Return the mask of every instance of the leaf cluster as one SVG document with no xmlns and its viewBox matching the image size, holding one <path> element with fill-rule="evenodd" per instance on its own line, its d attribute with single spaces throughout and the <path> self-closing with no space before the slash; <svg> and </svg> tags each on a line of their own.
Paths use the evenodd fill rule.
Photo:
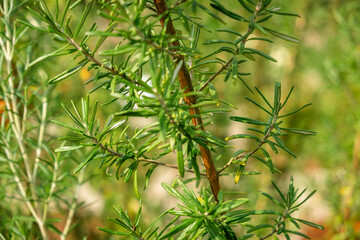
<svg viewBox="0 0 360 240">
<path fill-rule="evenodd" d="M 246 97 L 245 99 L 252 103 L 255 107 L 264 112 L 268 115 L 268 119 L 264 121 L 245 117 L 233 116 L 230 117 L 231 120 L 254 126 L 246 129 L 252 133 L 250 134 L 237 134 L 227 137 L 226 140 L 239 139 L 249 139 L 256 142 L 256 147 L 250 151 L 243 150 L 239 150 L 235 152 L 225 167 L 219 171 L 223 171 L 232 164 L 236 164 L 239 165 L 238 169 L 235 175 L 235 183 L 238 182 L 244 170 L 246 163 L 250 157 L 255 159 L 266 165 L 272 173 L 280 172 L 274 165 L 271 159 L 271 156 L 265 146 L 267 144 L 275 154 L 278 154 L 278 149 L 281 149 L 290 154 L 291 156 L 296 157 L 294 153 L 284 145 L 285 144 L 281 138 L 290 133 L 305 135 L 315 135 L 316 133 L 312 131 L 302 129 L 282 127 L 283 122 L 283 118 L 294 114 L 312 104 L 307 104 L 298 109 L 292 111 L 288 113 L 281 114 L 281 112 L 288 101 L 293 91 L 294 87 L 292 87 L 283 102 L 281 100 L 281 84 L 277 81 L 275 84 L 273 105 L 270 102 L 258 88 L 255 88 L 258 93 L 264 102 L 263 105 L 250 98 Z M 262 156 L 256 155 L 257 151 L 261 151 Z"/>
<path fill-rule="evenodd" d="M 300 192 L 293 184 L 293 178 L 291 178 L 286 196 L 282 193 L 277 185 L 272 181 L 273 186 L 278 194 L 279 200 L 267 193 L 263 192 L 260 193 L 270 200 L 274 205 L 279 207 L 281 211 L 273 210 L 250 210 L 242 207 L 249 202 L 249 199 L 243 198 L 225 200 L 223 190 L 220 191 L 218 204 L 213 201 L 213 196 L 203 187 L 198 196 L 183 183 L 179 180 L 175 181 L 172 186 L 163 182 L 162 186 L 170 195 L 174 197 L 181 203 L 177 205 L 177 210 L 171 209 L 164 212 L 143 232 L 139 224 L 141 216 L 142 205 L 139 209 L 133 222 L 125 210 L 115 208 L 119 217 L 110 220 L 119 226 L 125 231 L 116 231 L 99 227 L 100 230 L 116 235 L 131 236 L 135 239 L 141 240 L 146 239 L 202 239 L 208 237 L 211 239 L 247 239 L 255 237 L 259 239 L 265 239 L 272 236 L 277 240 L 279 235 L 284 235 L 286 239 L 290 239 L 290 234 L 296 235 L 309 239 L 309 237 L 299 231 L 291 230 L 288 226 L 290 223 L 300 230 L 300 223 L 320 230 L 325 228 L 315 223 L 305 220 L 293 217 L 292 216 L 298 209 L 302 205 L 316 192 L 315 190 L 308 195 L 303 200 L 299 200 L 307 190 L 305 189 Z M 252 225 L 251 219 L 260 215 L 269 215 L 273 216 L 273 223 Z M 155 227 L 159 220 L 166 215 L 174 215 L 174 218 L 164 227 Z M 245 235 L 238 238 L 233 229 L 239 224 L 248 229 Z M 262 233 L 265 229 L 267 234 Z"/>
<path fill-rule="evenodd" d="M 239 80 L 253 93 L 252 89 L 242 78 L 250 73 L 240 71 L 241 65 L 249 60 L 255 61 L 257 55 L 271 61 L 276 62 L 274 58 L 262 51 L 247 46 L 249 41 L 273 42 L 270 36 L 297 43 L 299 39 L 277 31 L 270 27 L 272 16 L 287 17 L 299 17 L 295 14 L 281 11 L 279 7 L 272 6 L 272 0 L 239 0 L 235 3 L 243 9 L 245 14 L 240 14 L 217 0 L 211 0 L 210 8 L 197 1 L 178 1 L 166 9 L 164 1 L 137 0 L 107 1 L 89 1 L 84 5 L 81 16 L 73 28 L 71 9 L 81 6 L 81 1 L 66 1 L 62 11 L 57 0 L 55 12 L 50 11 L 44 0 L 37 0 L 30 12 L 38 20 L 38 25 L 22 22 L 25 26 L 51 34 L 59 46 L 57 50 L 31 61 L 30 66 L 54 56 L 65 55 L 77 64 L 47 81 L 50 85 L 59 83 L 85 67 L 94 74 L 86 83 L 95 85 L 91 92 L 106 93 L 112 100 L 101 104 L 101 100 L 91 104 L 90 97 L 81 100 L 80 108 L 71 100 L 71 108 L 63 104 L 64 109 L 74 124 L 70 125 L 56 120 L 52 121 L 70 130 L 72 134 L 60 138 L 68 143 L 57 149 L 57 153 L 76 151 L 91 148 L 91 153 L 73 170 L 76 174 L 88 164 L 97 161 L 100 168 L 105 166 L 107 174 L 111 175 L 114 167 L 116 178 L 129 182 L 133 178 L 136 196 L 141 197 L 138 188 L 138 170 L 140 166 L 146 167 L 145 189 L 156 167 L 160 166 L 176 169 L 182 179 L 186 173 L 195 174 L 188 181 L 197 180 L 197 188 L 202 177 L 210 181 L 212 193 L 203 187 L 198 196 L 179 180 L 172 186 L 163 183 L 164 189 L 181 202 L 176 210 L 164 211 L 145 232 L 140 227 L 141 206 L 133 222 L 121 207 L 115 209 L 120 217 L 112 220 L 127 231 L 121 232 L 100 228 L 108 233 L 127 236 L 137 239 L 165 239 L 169 238 L 188 239 L 208 238 L 213 239 L 245 239 L 253 237 L 264 239 L 275 234 L 284 234 L 287 239 L 289 233 L 300 234 L 285 227 L 285 220 L 289 219 L 298 228 L 300 222 L 313 227 L 322 228 L 315 224 L 289 216 L 303 203 L 295 204 L 304 191 L 297 195 L 291 179 L 286 199 L 275 185 L 282 201 L 263 193 L 267 197 L 282 208 L 282 212 L 267 210 L 262 211 L 238 209 L 250 199 L 236 199 L 224 200 L 223 189 L 217 194 L 212 186 L 220 185 L 218 176 L 233 175 L 237 184 L 243 174 L 258 174 L 258 172 L 244 172 L 247 161 L 255 159 L 266 165 L 272 173 L 280 172 L 274 165 L 266 145 L 277 155 L 280 149 L 295 157 L 294 153 L 283 143 L 283 137 L 290 133 L 313 136 L 314 132 L 302 129 L 284 127 L 283 119 L 296 113 L 309 105 L 284 113 L 284 108 L 293 91 L 292 87 L 283 101 L 281 94 L 281 84 L 276 81 L 272 104 L 257 87 L 254 88 L 264 102 L 260 103 L 250 98 L 245 98 L 268 117 L 263 120 L 231 115 L 230 120 L 250 125 L 248 129 L 251 133 L 234 134 L 223 140 L 205 129 L 211 123 L 215 113 L 226 114 L 236 105 L 219 99 L 213 82 L 222 75 L 225 83 L 231 78 L 234 84 Z M 244 33 L 224 27 L 215 31 L 221 34 L 230 34 L 234 39 L 217 39 L 205 42 L 204 45 L 221 45 L 217 50 L 203 53 L 199 51 L 198 44 L 201 40 L 200 32 L 210 30 L 195 13 L 200 10 L 224 24 L 228 18 L 248 27 Z M 245 138 L 255 142 L 255 149 L 249 150 L 238 149 L 222 168 L 216 168 L 210 156 L 221 157 L 218 150 L 230 147 L 227 140 Z M 269 214 L 277 216 L 273 224 L 249 226 L 250 216 Z M 108 23 L 102 31 L 95 21 L 90 27 L 85 24 L 93 7 L 97 6 L 99 16 Z M 97 117 L 98 108 L 112 107 L 117 110 L 111 113 L 103 125 Z M 175 215 L 174 219 L 161 231 L 154 227 L 161 217 L 166 214 Z M 233 226 L 250 227 L 249 234 L 237 237 Z M 138 128 L 131 123 L 135 117 L 147 122 L 145 127 Z M 270 228 L 270 234 L 263 236 L 251 233 L 263 228 Z M 176 164 L 171 164 L 172 154 L 176 152 Z M 186 7 L 191 7 L 192 13 L 185 11 Z M 175 31 L 182 25 L 183 32 Z M 201 155 L 203 164 L 198 160 Z M 93 46 L 90 39 L 96 42 Z"/>
</svg>

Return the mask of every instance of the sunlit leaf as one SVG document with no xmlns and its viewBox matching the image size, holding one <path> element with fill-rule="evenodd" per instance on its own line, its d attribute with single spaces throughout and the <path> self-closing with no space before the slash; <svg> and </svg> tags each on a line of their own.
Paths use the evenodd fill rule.
<svg viewBox="0 0 360 240">
<path fill-rule="evenodd" d="M 67 152 L 72 151 L 83 148 L 85 146 L 79 145 L 77 146 L 63 146 L 56 149 L 55 152 Z"/>
<path fill-rule="evenodd" d="M 49 84 L 53 84 L 57 83 L 74 74 L 80 70 L 82 68 L 89 62 L 87 61 L 83 61 L 83 62 L 72 68 L 68 70 L 67 70 L 53 78 L 48 81 Z"/>
</svg>

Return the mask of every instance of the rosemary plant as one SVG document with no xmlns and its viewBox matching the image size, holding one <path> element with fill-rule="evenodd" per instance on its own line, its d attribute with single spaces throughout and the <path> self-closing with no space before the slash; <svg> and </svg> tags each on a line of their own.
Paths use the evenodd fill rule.
<svg viewBox="0 0 360 240">
<path fill-rule="evenodd" d="M 55 51 L 44 56 L 39 60 L 58 55 L 73 56 L 74 66 L 49 79 L 43 89 L 49 89 L 85 67 L 94 74 L 88 82 L 96 86 L 92 91 L 107 95 L 112 100 L 99 106 L 100 99 L 90 100 L 89 96 L 82 100 L 80 104 L 64 102 L 64 110 L 73 122 L 73 126 L 51 119 L 71 131 L 66 144 L 48 153 L 53 159 L 52 165 L 63 154 L 90 148 L 91 152 L 73 171 L 78 175 L 86 165 L 95 163 L 106 170 L 115 169 L 116 177 L 127 183 L 133 181 L 134 194 L 142 198 L 137 185 L 147 187 L 151 176 L 157 168 L 162 168 L 160 175 L 177 168 L 178 176 L 171 185 L 163 183 L 162 187 L 173 197 L 179 201 L 177 207 L 165 211 L 147 227 L 141 225 L 142 205 L 133 221 L 125 209 L 115 208 L 119 216 L 111 220 L 120 227 L 115 230 L 98 228 L 109 233 L 135 239 L 263 239 L 284 235 L 287 240 L 292 235 L 306 236 L 298 230 L 302 224 L 321 229 L 320 225 L 295 217 L 294 212 L 316 192 L 304 196 L 306 190 L 300 191 L 294 187 L 292 177 L 286 194 L 282 193 L 276 183 L 272 182 L 277 197 L 262 192 L 278 209 L 251 210 L 247 206 L 252 199 L 234 197 L 223 188 L 222 179 L 227 176 L 232 176 L 235 184 L 243 180 L 245 175 L 255 175 L 260 173 L 249 169 L 249 162 L 257 161 L 267 166 L 272 174 L 280 173 L 271 159 L 281 150 L 295 158 L 294 153 L 287 147 L 282 138 L 288 134 L 315 135 L 312 131 L 285 126 L 286 119 L 309 105 L 292 110 L 286 108 L 294 88 L 284 95 L 280 83 L 275 81 L 272 101 L 258 87 L 250 85 L 244 77 L 243 65 L 261 58 L 276 62 L 268 53 L 252 47 L 251 40 L 264 44 L 272 44 L 274 38 L 299 43 L 299 39 L 276 30 L 272 20 L 279 17 L 300 17 L 273 5 L 273 0 L 234 0 L 230 2 L 189 0 L 170 1 L 160 0 L 113 0 L 65 1 L 64 5 L 56 1 L 54 10 L 50 9 L 45 0 L 37 0 L 28 10 L 36 20 L 34 24 L 22 21 L 23 29 L 33 29 L 50 34 L 54 40 Z M 6 90 L 7 85 L 3 84 L 3 97 L 7 102 L 7 113 L 12 124 L 3 123 L 4 133 L 12 131 L 11 136 L 19 142 L 19 153 L 25 165 L 25 177 L 29 181 L 29 194 L 36 194 L 33 178 L 40 163 L 39 157 L 35 157 L 34 170 L 30 172 L 22 145 L 23 141 L 20 114 L 10 106 L 18 106 L 15 92 Z M 235 85 L 239 82 L 263 102 L 247 97 L 252 107 L 263 114 L 261 119 L 234 115 L 237 102 L 228 102 L 218 97 L 218 90 L 222 88 L 233 88 L 229 80 Z M 227 115 L 231 121 L 248 126 L 247 132 L 233 133 L 225 138 L 217 136 L 206 129 L 212 122 L 215 114 Z M 6 80 L 11 89 L 13 78 L 11 67 L 12 51 L 6 48 L 7 44 L 12 47 L 10 33 L 5 33 L 2 41 L 3 55 L 9 67 Z M 108 107 L 116 109 L 102 125 L 97 116 L 98 108 Z M 255 143 L 252 149 L 234 148 L 232 143 L 234 139 L 247 139 Z M 101 25 L 87 17 L 94 7 L 105 26 Z M 132 118 L 139 118 L 150 122 L 147 126 L 138 128 L 132 124 Z M 43 235 L 45 236 L 44 221 L 35 210 L 33 214 Z M 201 35 L 214 31 L 219 38 L 204 42 Z M 22 197 L 30 209 L 36 207 L 37 201 L 25 201 L 29 198 L 24 193 Z M 158 223 L 163 216 L 173 217 L 165 226 Z M 70 13 L 76 8 L 84 9 L 78 18 Z M 48 117 L 43 117 L 39 129 L 41 134 Z M 265 224 L 257 216 L 272 215 Z M 231 28 L 225 24 L 231 21 L 242 27 Z M 137 181 L 144 168 L 145 182 Z M 196 190 L 190 188 L 187 183 L 196 181 Z M 222 27 L 214 29 L 209 18 Z M 224 150 L 232 152 L 232 156 L 220 155 Z M 7 158 L 13 160 L 12 151 L 7 152 Z M 176 163 L 172 163 L 172 153 L 176 153 Z M 7 159 L 10 170 L 15 162 Z M 42 141 L 36 145 L 42 151 Z M 23 184 L 15 178 L 19 187 Z M 24 65 L 25 72 L 30 66 Z M 4 150 L 11 148 L 6 144 Z M 45 103 L 40 101 L 44 110 Z M 7 134 L 3 138 L 6 143 Z"/>
</svg>

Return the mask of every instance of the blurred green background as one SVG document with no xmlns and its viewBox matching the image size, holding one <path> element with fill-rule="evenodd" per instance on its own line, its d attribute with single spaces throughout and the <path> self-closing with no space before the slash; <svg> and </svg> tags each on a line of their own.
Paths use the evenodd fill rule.
<svg viewBox="0 0 360 240">
<path fill-rule="evenodd" d="M 306 187 L 310 190 L 317 189 L 317 193 L 300 212 L 301 216 L 326 227 L 325 231 L 305 229 L 306 233 L 314 239 L 360 239 L 360 186 L 358 178 L 360 171 L 360 121 L 360 0 L 306 0 L 296 1 L 274 0 L 273 5 L 281 6 L 283 10 L 298 13 L 302 18 L 275 17 L 270 21 L 273 28 L 301 39 L 301 44 L 295 44 L 276 39 L 274 44 L 254 44 L 254 48 L 260 49 L 277 59 L 279 63 L 273 63 L 259 58 L 255 61 L 244 65 L 244 72 L 249 71 L 252 75 L 245 78 L 250 86 L 256 86 L 271 98 L 275 81 L 282 81 L 285 96 L 291 86 L 296 86 L 287 110 L 294 109 L 310 102 L 314 104 L 288 119 L 287 125 L 316 131 L 317 135 L 313 137 L 290 136 L 283 139 L 290 149 L 297 155 L 296 159 L 284 153 L 272 157 L 276 166 L 283 171 L 282 175 L 271 176 L 265 168 L 260 176 L 248 176 L 231 190 L 232 179 L 223 179 L 224 189 L 242 192 L 257 189 L 265 191 L 269 188 L 268 183 L 271 178 L 277 182 L 287 184 L 290 175 L 294 176 L 296 186 Z M 112 227 L 106 217 L 115 217 L 112 206 L 120 205 L 128 210 L 131 216 L 136 210 L 139 204 L 133 193 L 132 186 L 105 174 L 105 169 L 98 170 L 95 163 L 85 173 L 90 177 L 89 183 L 83 186 L 81 200 L 86 201 L 90 206 L 79 211 L 76 217 L 79 222 L 79 228 L 71 234 L 73 239 L 86 235 L 88 239 L 106 239 L 110 237 L 98 231 L 96 227 Z M 84 84 L 93 74 L 83 69 L 79 74 L 60 83 L 54 90 L 57 100 L 51 104 L 60 111 L 53 117 L 69 123 L 69 121 L 59 106 L 60 101 L 69 106 L 71 98 L 78 103 L 80 98 L 85 96 L 94 86 Z M 144 224 L 148 223 L 165 208 L 169 206 L 168 195 L 160 190 L 160 181 L 171 181 L 177 173 L 169 174 L 172 170 L 157 168 L 149 189 L 144 194 Z M 254 108 L 243 97 L 253 95 L 240 84 L 235 89 L 230 82 L 223 84 L 220 78 L 214 83 L 219 89 L 219 96 L 237 105 L 240 110 L 235 114 L 262 118 L 261 113 L 253 112 Z M 67 58 L 53 58 L 43 66 L 50 78 L 73 65 Z M 228 122 L 219 120 L 219 126 L 208 129 L 224 138 L 234 131 L 243 131 L 241 127 L 232 125 Z M 227 27 L 242 32 L 247 28 L 246 24 L 236 23 L 227 18 Z M 101 99 L 102 104 L 110 99 L 105 91 L 100 90 L 92 94 L 91 99 Z M 44 36 L 38 43 L 40 48 L 50 51 L 54 47 L 49 42 L 48 36 Z M 204 18 L 205 23 L 213 29 L 219 28 L 218 22 L 198 11 Z M 217 34 L 204 32 L 201 37 L 203 42 L 224 37 Z M 252 205 L 261 209 L 266 203 L 265 198 L 257 198 L 258 192 L 248 192 L 259 200 Z M 93 8 L 92 17 L 86 22 L 90 27 L 92 19 L 101 25 L 102 20 Z M 51 133 L 55 138 L 65 134 L 64 129 L 54 127 Z M 99 112 L 99 116 L 104 122 L 112 108 L 103 108 L 103 112 Z M 80 6 L 72 11 L 74 23 L 83 6 Z M 54 7 L 55 1 L 48 0 L 49 6 Z M 239 9 L 231 8 L 240 14 L 243 10 L 237 5 Z M 201 1 L 204 5 L 209 6 L 208 1 Z M 260 168 L 259 164 L 248 168 Z M 69 172 L 73 170 L 74 166 L 70 166 Z M 205 50 L 208 46 L 199 48 Z"/>
</svg>

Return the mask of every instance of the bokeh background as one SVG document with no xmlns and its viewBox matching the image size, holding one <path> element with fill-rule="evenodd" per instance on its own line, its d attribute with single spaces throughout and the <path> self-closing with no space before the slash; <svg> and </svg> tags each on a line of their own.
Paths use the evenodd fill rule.
<svg viewBox="0 0 360 240">
<path fill-rule="evenodd" d="M 287 109 L 294 109 L 310 102 L 314 104 L 286 120 L 289 126 L 317 131 L 317 135 L 309 137 L 289 136 L 284 139 L 288 147 L 298 156 L 295 159 L 283 152 L 273 157 L 274 164 L 283 171 L 282 175 L 273 176 L 260 166 L 249 164 L 249 168 L 260 169 L 263 173 L 257 176 L 245 176 L 244 180 L 234 187 L 232 179 L 223 179 L 224 187 L 228 190 L 242 192 L 247 191 L 255 200 L 253 206 L 260 209 L 266 206 L 267 200 L 260 197 L 256 190 L 270 191 L 269 180 L 274 179 L 277 183 L 286 185 L 292 175 L 295 180 L 295 185 L 301 188 L 318 189 L 316 195 L 309 200 L 299 214 L 306 219 L 322 224 L 326 229 L 323 231 L 304 228 L 305 233 L 315 239 L 360 239 L 360 164 L 360 0 L 306 0 L 296 1 L 274 0 L 273 5 L 281 6 L 283 10 L 298 13 L 302 18 L 277 17 L 272 20 L 273 28 L 301 39 L 301 44 L 290 43 L 278 38 L 273 45 L 254 43 L 254 47 L 268 53 L 278 60 L 277 64 L 258 57 L 256 61 L 244 65 L 244 72 L 251 71 L 252 75 L 245 78 L 249 85 L 258 87 L 271 99 L 275 81 L 281 81 L 285 95 L 292 85 L 296 87 Z M 130 215 L 138 209 L 139 201 L 134 196 L 132 186 L 107 175 L 104 168 L 99 170 L 95 163 L 87 168 L 86 175 L 90 179 L 81 189 L 80 199 L 88 204 L 77 213 L 78 228 L 72 233 L 71 238 L 76 240 L 85 235 L 89 239 L 116 239 L 97 230 L 96 227 L 113 227 L 106 217 L 115 217 L 113 206 L 119 205 L 128 210 Z M 57 110 L 53 117 L 61 121 L 70 122 L 58 104 L 70 105 L 70 98 L 76 103 L 94 88 L 93 84 L 84 85 L 94 74 L 84 69 L 74 76 L 57 85 L 53 93 L 56 100 L 52 102 L 52 107 Z M 167 195 L 159 186 L 162 181 L 171 182 L 176 176 L 176 171 L 157 167 L 149 189 L 141 193 L 144 197 L 143 224 L 147 224 L 165 208 L 172 204 Z M 235 89 L 231 82 L 223 84 L 220 77 L 215 83 L 219 90 L 219 96 L 233 103 L 240 109 L 235 114 L 263 118 L 262 113 L 255 111 L 251 104 L 244 100 L 247 95 L 257 99 L 240 82 Z M 57 57 L 42 64 L 47 76 L 52 77 L 74 65 L 65 57 Z M 235 125 L 225 119 L 217 119 L 217 127 L 213 126 L 208 129 L 222 137 L 243 131 L 245 126 Z M 46 34 L 38 42 L 40 51 L 52 51 L 54 45 Z M 204 18 L 204 22 L 213 29 L 219 28 L 219 23 L 199 10 L 199 15 Z M 91 95 L 91 99 L 99 99 L 103 104 L 110 99 L 105 91 L 99 90 Z M 247 27 L 222 16 L 226 19 L 228 27 L 243 33 Z M 211 34 L 203 32 L 201 42 L 224 37 L 215 32 Z M 50 126 L 51 135 L 57 137 L 67 134 L 65 130 L 55 126 Z M 91 25 L 92 19 L 100 25 L 103 20 L 94 9 L 86 24 Z M 98 116 L 103 122 L 114 109 L 103 107 Z M 79 5 L 73 12 L 73 19 L 75 24 L 83 6 Z M 49 7 L 54 9 L 55 1 L 48 0 Z M 239 4 L 238 9 L 232 8 L 236 12 L 243 13 Z M 140 126 L 144 122 L 134 120 L 134 124 Z M 55 217 L 64 218 L 60 213 L 54 213 Z M 202 0 L 203 5 L 209 6 L 209 1 Z M 68 171 L 72 171 L 75 166 L 70 164 Z M 209 46 L 202 46 L 199 50 L 205 50 Z M 222 4 L 230 6 L 230 1 Z M 112 46 L 113 42 L 109 41 L 108 46 Z M 33 53 L 40 56 L 41 52 Z"/>
</svg>

